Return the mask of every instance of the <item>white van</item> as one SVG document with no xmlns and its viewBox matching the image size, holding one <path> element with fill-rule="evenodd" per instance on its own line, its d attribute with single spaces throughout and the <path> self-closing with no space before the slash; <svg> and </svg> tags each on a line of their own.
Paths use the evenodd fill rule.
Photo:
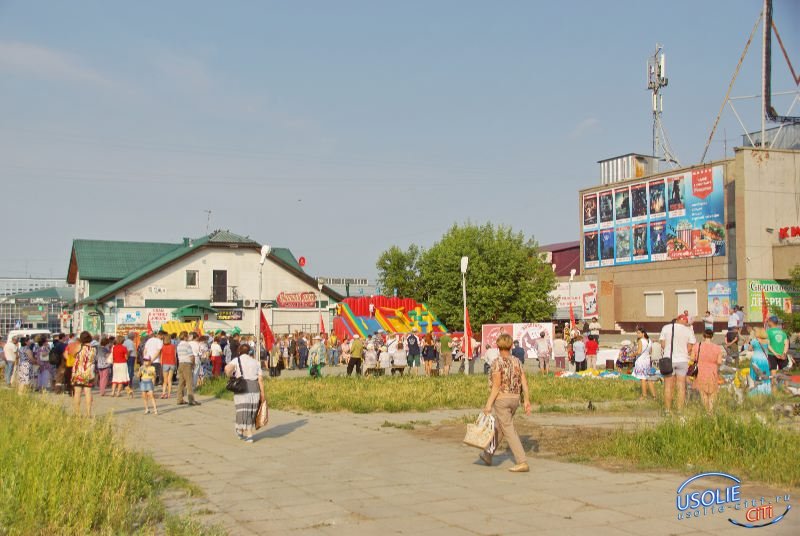
<svg viewBox="0 0 800 536">
<path fill-rule="evenodd" d="M 36 339 L 41 335 L 46 335 L 48 339 L 52 339 L 52 334 L 49 330 L 45 329 L 18 329 L 18 330 L 10 330 L 5 340 L 10 340 L 11 338 L 16 337 L 19 339 L 23 337 L 27 337 Z"/>
</svg>

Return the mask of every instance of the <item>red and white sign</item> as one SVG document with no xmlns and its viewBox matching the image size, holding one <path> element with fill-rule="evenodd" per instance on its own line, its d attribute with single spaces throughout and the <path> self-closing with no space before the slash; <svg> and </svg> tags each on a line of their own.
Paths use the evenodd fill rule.
<svg viewBox="0 0 800 536">
<path fill-rule="evenodd" d="M 713 192 L 714 188 L 713 183 L 713 177 L 712 168 L 708 167 L 703 169 L 692 171 L 692 192 L 694 196 L 700 199 L 704 199 Z"/>
<path fill-rule="evenodd" d="M 783 227 L 779 229 L 779 238 L 782 240 L 787 240 L 787 239 L 800 237 L 800 226 L 793 226 L 791 227 Z"/>
<path fill-rule="evenodd" d="M 312 308 L 316 307 L 317 298 L 315 292 L 282 292 L 277 296 L 276 300 L 279 306 L 285 308 Z"/>
</svg>

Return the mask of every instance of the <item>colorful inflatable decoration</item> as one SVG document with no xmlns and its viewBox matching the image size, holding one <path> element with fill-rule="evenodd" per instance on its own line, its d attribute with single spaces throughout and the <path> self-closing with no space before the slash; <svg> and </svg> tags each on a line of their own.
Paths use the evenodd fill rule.
<svg viewBox="0 0 800 536">
<path fill-rule="evenodd" d="M 334 330 L 337 336 L 351 338 L 357 334 L 363 338 L 382 330 L 387 333 L 409 333 L 415 329 L 421 334 L 447 332 L 446 328 L 428 308 L 412 299 L 380 296 L 368 298 L 347 298 L 337 306 L 337 315 L 334 319 Z"/>
</svg>

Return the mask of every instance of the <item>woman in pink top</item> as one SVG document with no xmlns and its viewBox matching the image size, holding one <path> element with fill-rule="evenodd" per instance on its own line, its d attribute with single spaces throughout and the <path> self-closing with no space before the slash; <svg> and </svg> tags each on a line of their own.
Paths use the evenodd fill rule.
<svg viewBox="0 0 800 536">
<path fill-rule="evenodd" d="M 692 359 L 698 363 L 698 373 L 693 385 L 700 393 L 703 404 L 708 414 L 712 413 L 719 386 L 719 367 L 722 363 L 723 359 L 723 351 L 722 347 L 712 342 L 713 330 L 704 330 L 704 340 L 694 346 L 692 354 Z"/>
</svg>

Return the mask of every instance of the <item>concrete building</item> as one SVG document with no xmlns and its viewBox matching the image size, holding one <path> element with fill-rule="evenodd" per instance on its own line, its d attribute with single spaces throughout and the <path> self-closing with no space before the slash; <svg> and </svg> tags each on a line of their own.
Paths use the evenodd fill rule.
<svg viewBox="0 0 800 536">
<path fill-rule="evenodd" d="M 163 243 L 74 240 L 70 258 L 67 280 L 75 285 L 74 329 L 123 335 L 132 331 L 158 330 L 164 322 L 203 320 L 205 330 L 239 328 L 243 334 L 253 334 L 256 327 L 261 245 L 251 239 L 226 231 L 217 231 L 197 239 L 184 239 L 182 243 Z M 266 319 L 276 334 L 299 330 L 318 332 L 321 316 L 327 330 L 331 329 L 333 309 L 343 297 L 304 272 L 291 252 L 284 248 L 272 248 L 262 269 L 262 299 Z"/>
<path fill-rule="evenodd" d="M 789 270 L 800 262 L 800 151 L 751 148 L 738 148 L 730 159 L 585 189 L 579 195 L 581 238 L 581 271 L 585 276 L 597 278 L 599 317 L 604 330 L 632 331 L 638 323 L 652 329 L 658 328 L 684 310 L 701 317 L 708 309 L 714 313 L 719 329 L 724 328 L 730 308 L 738 303 L 744 306 L 748 323 L 761 323 L 762 292 L 769 306 L 787 310 L 800 308 L 800 290 L 788 286 Z"/>
<path fill-rule="evenodd" d="M 0 277 L 0 297 L 8 296 L 56 287 L 69 287 L 68 283 L 64 279 L 48 278 L 32 278 Z"/>
<path fill-rule="evenodd" d="M 74 290 L 65 286 L 44 288 L 12 295 L 0 297 L 0 332 L 4 337 L 12 329 L 48 329 L 53 333 L 70 331 L 71 311 L 73 302 Z"/>
</svg>

